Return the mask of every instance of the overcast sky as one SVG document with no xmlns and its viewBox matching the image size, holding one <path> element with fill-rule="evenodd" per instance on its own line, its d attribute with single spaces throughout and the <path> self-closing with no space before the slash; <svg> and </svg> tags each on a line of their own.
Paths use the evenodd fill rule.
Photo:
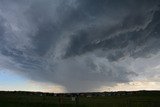
<svg viewBox="0 0 160 107">
<path fill-rule="evenodd" d="M 1 71 L 0 78 L 6 78 L 2 72 L 6 71 L 11 73 L 9 78 L 5 79 L 0 79 L 0 83 L 4 86 L 3 88 L 1 84 L 0 90 L 5 90 L 8 84 L 15 84 L 13 87 L 16 87 L 16 80 L 23 81 L 24 78 L 37 84 L 46 87 L 44 84 L 54 87 L 53 89 L 58 89 L 67 92 L 97 91 L 110 90 L 136 90 L 143 89 L 160 90 L 160 0 L 0 0 L 0 73 Z M 10 80 L 13 72 L 14 81 Z M 23 87 L 25 83 L 23 84 L 18 87 Z M 49 92 L 51 87 L 47 88 Z M 11 88 L 8 90 L 15 90 Z M 5 83 L 6 80 L 9 81 Z M 18 88 L 20 90 L 24 89 Z"/>
</svg>

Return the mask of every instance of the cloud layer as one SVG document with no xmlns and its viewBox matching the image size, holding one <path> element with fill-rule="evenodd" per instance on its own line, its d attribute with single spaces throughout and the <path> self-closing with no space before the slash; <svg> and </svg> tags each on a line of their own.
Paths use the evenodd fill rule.
<svg viewBox="0 0 160 107">
<path fill-rule="evenodd" d="M 95 88 L 105 86 L 114 86 L 119 83 L 125 83 L 140 80 L 145 80 L 159 82 L 160 72 L 159 73 L 160 67 L 160 19 L 159 0 L 149 0 L 145 1 L 141 0 L 125 0 L 121 1 L 117 0 L 47 0 L 13 0 L 1 0 L 0 3 L 0 67 L 11 70 L 27 77 L 35 81 L 54 83 L 64 86 L 68 92 L 85 91 L 91 91 Z"/>
</svg>

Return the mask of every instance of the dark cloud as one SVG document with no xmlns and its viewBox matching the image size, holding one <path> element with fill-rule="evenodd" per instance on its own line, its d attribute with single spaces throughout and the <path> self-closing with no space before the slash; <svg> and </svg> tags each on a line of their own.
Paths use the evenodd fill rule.
<svg viewBox="0 0 160 107">
<path fill-rule="evenodd" d="M 96 29 L 98 29 L 100 33 L 97 34 L 95 33 L 96 36 L 93 41 L 91 35 L 92 30 L 85 30 L 78 32 L 77 36 L 73 37 L 71 40 L 70 46 L 69 46 L 67 51 L 66 56 L 71 55 L 69 56 L 77 54 L 78 55 L 82 54 L 88 51 L 92 51 L 96 49 L 100 49 L 100 48 L 107 51 L 107 50 L 116 49 L 124 49 L 124 50 L 118 53 L 120 55 L 117 55 L 114 57 L 123 56 L 122 54 L 127 52 L 129 54 L 132 56 L 136 56 L 133 54 L 137 54 L 139 53 L 132 53 L 136 48 L 137 47 L 139 48 L 147 44 L 147 42 L 150 42 L 150 39 L 157 38 L 159 38 L 159 31 L 157 28 L 159 28 L 159 24 L 158 26 L 159 21 L 158 17 L 159 11 L 160 10 L 158 10 L 153 13 L 146 7 L 148 10 L 145 14 L 140 12 L 140 13 L 137 12 L 136 14 L 134 13 L 127 15 L 122 21 L 115 25 L 110 27 L 109 29 L 105 29 L 105 31 L 103 28 L 99 30 L 99 28 Z M 125 49 L 124 48 L 133 43 L 134 45 L 131 50 Z M 153 48 L 154 49 L 159 48 L 158 45 Z M 144 52 L 144 54 L 146 53 L 150 54 L 150 52 Z M 80 40 L 83 38 L 85 38 L 85 40 Z M 154 27 L 156 27 L 157 30 L 155 30 Z M 142 55 L 143 57 L 143 53 L 139 54 Z M 153 46 L 153 44 L 149 44 L 152 46 Z M 80 32 L 85 32 L 85 34 L 83 33 Z M 113 55 L 110 56 L 113 57 Z"/>
<path fill-rule="evenodd" d="M 134 68 L 132 67 L 136 65 L 132 63 L 138 59 L 145 60 L 149 58 L 153 59 L 153 55 L 159 55 L 160 45 L 159 41 L 160 39 L 160 11 L 158 6 L 159 0 L 152 1 L 150 0 L 125 0 L 121 1 L 117 0 L 62 0 L 53 0 L 55 1 L 47 0 L 39 0 L 35 1 L 29 0 L 18 0 L 14 1 L 8 0 L 2 1 L 0 3 L 0 63 L 2 67 L 15 71 L 36 81 L 50 82 L 62 85 L 69 91 L 91 91 L 95 88 L 99 88 L 105 85 L 115 85 L 118 83 L 123 83 L 131 81 L 141 76 L 141 72 L 145 73 L 145 69 L 138 73 L 140 67 Z"/>
</svg>

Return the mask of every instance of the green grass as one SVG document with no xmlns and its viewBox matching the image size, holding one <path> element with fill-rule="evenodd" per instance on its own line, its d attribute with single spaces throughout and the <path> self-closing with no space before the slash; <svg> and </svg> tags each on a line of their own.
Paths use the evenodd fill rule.
<svg viewBox="0 0 160 107">
<path fill-rule="evenodd" d="M 0 107 L 160 107 L 160 93 L 153 93 L 149 92 L 151 93 L 144 93 L 131 95 L 115 96 L 108 96 L 102 97 L 104 96 L 98 97 L 89 97 L 91 98 L 83 97 L 79 97 L 79 101 L 77 105 L 74 101 L 71 101 L 71 97 L 63 97 L 63 100 L 61 105 L 59 102 L 59 97 L 52 96 L 48 96 L 30 95 L 10 93 L 0 94 Z"/>
</svg>

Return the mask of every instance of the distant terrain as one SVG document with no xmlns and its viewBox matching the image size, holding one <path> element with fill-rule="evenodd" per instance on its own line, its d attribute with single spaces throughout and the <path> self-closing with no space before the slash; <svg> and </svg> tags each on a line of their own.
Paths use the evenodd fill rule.
<svg viewBox="0 0 160 107">
<path fill-rule="evenodd" d="M 97 92 L 79 93 L 51 93 L 33 92 L 13 91 L 12 92 L 8 91 L 0 91 L 0 107 L 160 107 L 160 91 L 129 91 L 109 92 Z"/>
</svg>

